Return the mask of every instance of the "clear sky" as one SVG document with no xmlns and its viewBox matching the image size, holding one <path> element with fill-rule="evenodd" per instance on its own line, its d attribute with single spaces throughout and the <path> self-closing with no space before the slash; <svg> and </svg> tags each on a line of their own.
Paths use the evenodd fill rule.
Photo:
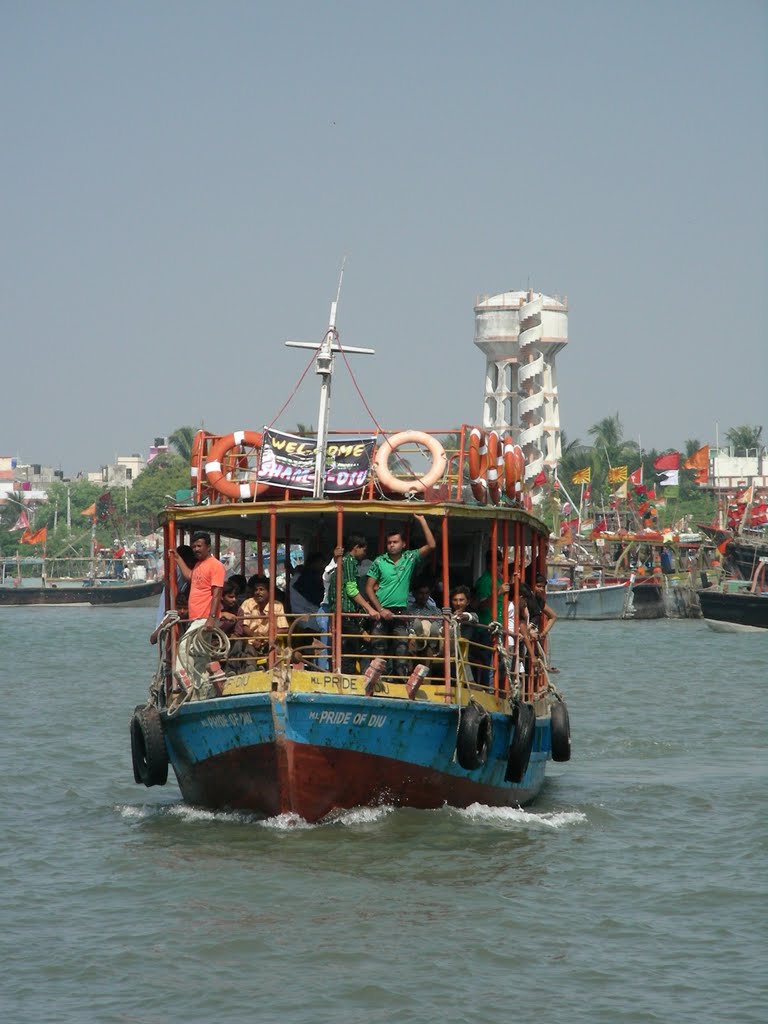
<svg viewBox="0 0 768 1024">
<path fill-rule="evenodd" d="M 78 472 L 147 448 L 153 437 L 186 423 L 222 433 L 270 424 L 305 367 L 309 354 L 282 346 L 287 338 L 317 340 L 323 335 L 343 256 L 348 257 L 338 321 L 343 342 L 378 350 L 353 361 L 358 381 L 379 423 L 386 428 L 445 428 L 481 420 L 485 357 L 473 346 L 475 296 L 528 287 L 569 298 L 569 344 L 558 361 L 562 427 L 585 441 L 589 425 L 619 410 L 626 434 L 649 448 L 715 440 L 715 427 L 768 422 L 766 313 L 768 138 L 768 4 L 763 0 L 605 0 L 601 2 L 260 2 L 0 0 L 0 331 L 3 377 L 0 452 Z M 372 427 L 342 364 L 335 383 L 334 426 Z M 278 424 L 317 422 L 316 377 L 310 376 Z"/>
</svg>

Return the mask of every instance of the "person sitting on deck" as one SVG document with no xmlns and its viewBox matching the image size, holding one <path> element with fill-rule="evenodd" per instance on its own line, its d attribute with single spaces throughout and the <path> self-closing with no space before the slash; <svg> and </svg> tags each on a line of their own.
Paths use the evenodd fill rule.
<svg viewBox="0 0 768 1024">
<path fill-rule="evenodd" d="M 419 563 L 435 550 L 436 542 L 424 516 L 417 513 L 414 517 L 423 530 L 425 542 L 420 548 L 407 550 L 403 532 L 400 528 L 389 530 L 386 535 L 387 552 L 377 557 L 370 567 L 366 587 L 366 595 L 370 604 L 380 613 L 380 619 L 374 623 L 372 648 L 375 655 L 386 657 L 389 652 L 394 655 L 393 667 L 395 675 L 408 676 L 407 639 L 409 620 L 408 597 L 411 579 Z"/>
<path fill-rule="evenodd" d="M 270 616 L 275 615 L 275 636 L 283 635 L 288 632 L 288 624 L 282 603 L 276 600 L 273 605 L 269 605 L 269 579 L 263 575 L 255 575 L 248 581 L 254 595 L 246 599 L 241 606 L 238 615 L 238 620 L 233 635 L 246 638 L 248 655 L 264 660 L 269 652 L 269 632 Z"/>
<path fill-rule="evenodd" d="M 341 562 L 341 572 L 342 650 L 341 669 L 343 674 L 357 674 L 359 670 L 357 658 L 362 652 L 362 619 L 354 613 L 365 612 L 375 620 L 379 618 L 379 613 L 360 591 L 358 583 L 358 567 L 366 553 L 367 545 L 365 538 L 360 535 L 352 534 L 345 539 L 344 552 Z M 336 579 L 334 571 L 329 580 L 328 597 L 329 610 L 333 612 L 336 607 Z"/>
</svg>

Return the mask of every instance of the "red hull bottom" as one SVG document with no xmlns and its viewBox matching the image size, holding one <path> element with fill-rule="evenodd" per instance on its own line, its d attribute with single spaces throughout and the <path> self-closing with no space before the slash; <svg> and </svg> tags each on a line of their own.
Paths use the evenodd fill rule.
<svg viewBox="0 0 768 1024">
<path fill-rule="evenodd" d="M 308 822 L 317 822 L 332 812 L 362 806 L 392 805 L 428 809 L 450 806 L 467 807 L 474 802 L 494 806 L 520 806 L 534 799 L 543 781 L 545 764 L 530 766 L 536 784 L 526 787 L 498 786 L 380 756 L 284 741 L 230 751 L 194 765 L 176 768 L 176 772 L 183 798 L 190 804 L 215 810 L 245 810 L 271 817 L 283 813 L 295 813 Z"/>
</svg>

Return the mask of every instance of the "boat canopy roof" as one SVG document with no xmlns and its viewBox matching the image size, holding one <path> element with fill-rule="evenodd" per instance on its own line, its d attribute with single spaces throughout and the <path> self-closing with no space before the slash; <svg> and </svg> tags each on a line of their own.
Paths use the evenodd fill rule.
<svg viewBox="0 0 768 1024">
<path fill-rule="evenodd" d="M 429 519 L 449 519 L 452 536 L 468 536 L 489 532 L 494 521 L 523 523 L 525 543 L 535 534 L 546 538 L 550 534 L 547 525 L 522 508 L 509 506 L 483 507 L 456 502 L 388 501 L 335 500 L 307 498 L 272 502 L 257 502 L 203 506 L 170 506 L 161 515 L 161 520 L 187 531 L 202 530 L 244 540 L 258 540 L 273 512 L 280 525 L 289 525 L 298 539 L 301 534 L 316 534 L 324 525 L 331 527 L 342 512 L 346 532 L 355 531 L 366 533 L 383 522 L 395 525 L 407 522 L 415 515 L 423 515 Z"/>
</svg>

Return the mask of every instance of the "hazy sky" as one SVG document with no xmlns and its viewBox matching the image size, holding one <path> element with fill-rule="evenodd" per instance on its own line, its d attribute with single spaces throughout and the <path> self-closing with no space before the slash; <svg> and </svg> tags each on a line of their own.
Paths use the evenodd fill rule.
<svg viewBox="0 0 768 1024">
<path fill-rule="evenodd" d="M 766 322 L 768 4 L 763 0 L 631 2 L 253 2 L 0 0 L 0 330 L 3 376 L 0 452 L 78 472 L 138 451 L 181 424 L 204 425 L 215 433 L 270 424 L 307 364 L 308 353 L 284 348 L 286 338 L 320 339 L 343 257 L 348 257 L 338 321 L 343 343 L 374 347 L 378 355 L 353 359 L 357 379 L 379 423 L 386 428 L 447 428 L 482 419 L 484 358 L 473 342 L 475 296 L 528 287 L 569 298 L 569 344 L 558 361 L 562 425 L 572 439 L 618 409 L 626 432 L 647 447 L 681 446 L 688 437 L 715 442 L 715 425 L 768 424 Z M 372 427 L 342 363 L 335 382 L 334 426 Z M 317 423 L 316 379 L 312 374 L 278 424 Z"/>
</svg>

